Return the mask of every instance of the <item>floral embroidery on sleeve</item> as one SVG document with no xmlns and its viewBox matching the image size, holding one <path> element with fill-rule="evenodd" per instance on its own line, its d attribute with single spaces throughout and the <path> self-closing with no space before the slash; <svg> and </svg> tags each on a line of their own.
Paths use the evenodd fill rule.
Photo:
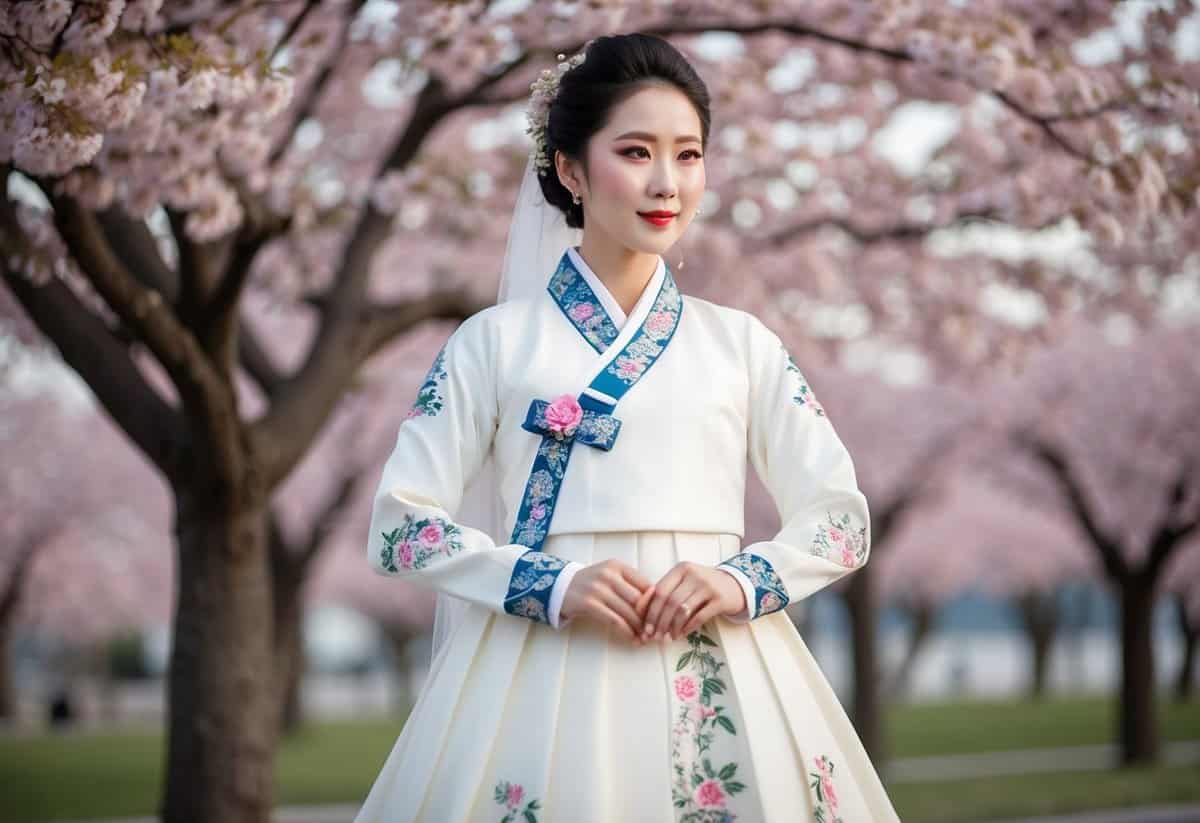
<svg viewBox="0 0 1200 823">
<path fill-rule="evenodd" d="M 816 805 L 814 811 L 814 823 L 844 823 L 838 812 L 838 801 L 832 778 L 835 764 L 823 755 L 814 758 L 816 772 L 810 772 L 811 784 L 816 800 Z"/>
<path fill-rule="evenodd" d="M 713 696 L 725 694 L 726 685 L 719 675 L 726 663 L 718 661 L 712 650 L 719 645 L 701 631 L 694 631 L 686 638 L 691 649 L 680 656 L 672 686 L 674 701 L 678 708 L 671 735 L 673 769 L 675 773 L 672 792 L 678 823 L 731 823 L 737 818 L 727 807 L 730 798 L 745 789 L 745 785 L 736 779 L 737 762 L 729 762 L 717 769 L 711 761 L 710 749 L 718 733 L 737 735 L 735 724 L 722 705 L 714 705 Z"/>
<path fill-rule="evenodd" d="M 538 823 L 536 813 L 541 808 L 538 799 L 532 799 L 522 807 L 525 794 L 524 788 L 519 784 L 502 781 L 495 786 L 494 797 L 496 803 L 507 808 L 505 816 L 501 819 L 500 823 L 515 823 L 519 813 L 526 823 Z"/>
<path fill-rule="evenodd" d="M 865 561 L 867 551 L 865 527 L 854 528 L 849 513 L 844 513 L 836 517 L 827 511 L 828 524 L 819 524 L 812 544 L 812 553 L 823 558 L 830 559 L 849 568 L 856 568 Z"/>
<path fill-rule="evenodd" d="M 825 416 L 825 412 L 822 406 L 817 400 L 806 380 L 785 347 L 784 351 L 787 358 L 787 370 L 796 376 L 797 387 L 796 392 L 792 399 L 797 405 L 808 407 L 819 416 Z"/>
<path fill-rule="evenodd" d="M 392 573 L 399 573 L 400 568 L 411 570 L 424 568 L 430 561 L 438 556 L 451 556 L 463 549 L 461 529 L 453 523 L 434 517 L 415 520 L 412 515 L 406 513 L 403 525 L 383 534 L 385 543 L 381 551 L 382 569 Z"/>
<path fill-rule="evenodd" d="M 425 416 L 435 416 L 443 409 L 444 399 L 440 391 L 440 382 L 446 379 L 447 373 L 444 367 L 445 345 L 436 356 L 419 391 L 413 406 L 406 418 Z"/>
</svg>

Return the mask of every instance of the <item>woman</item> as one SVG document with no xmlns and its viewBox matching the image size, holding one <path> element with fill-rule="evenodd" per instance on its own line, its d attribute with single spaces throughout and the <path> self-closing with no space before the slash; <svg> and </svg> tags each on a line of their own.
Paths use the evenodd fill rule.
<svg viewBox="0 0 1200 823">
<path fill-rule="evenodd" d="M 600 38 L 535 83 L 529 126 L 535 142 L 510 234 L 501 302 L 463 322 L 438 355 L 385 467 L 374 505 L 367 552 L 373 568 L 438 590 L 441 643 L 418 701 L 357 819 L 361 821 L 562 821 L 807 821 L 861 823 L 898 820 L 876 773 L 826 679 L 782 609 L 865 564 L 869 546 L 868 510 L 849 455 L 777 336 L 750 314 L 681 294 L 661 256 L 691 223 L 704 189 L 710 105 L 706 87 L 682 55 L 662 39 L 636 34 Z M 767 484 L 783 517 L 775 539 L 741 546 L 746 458 Z M 467 483 L 486 466 L 492 473 L 504 529 L 488 533 L 456 519 Z M 582 228 L 578 247 L 563 240 Z M 528 200 L 534 180 L 543 198 Z"/>
</svg>

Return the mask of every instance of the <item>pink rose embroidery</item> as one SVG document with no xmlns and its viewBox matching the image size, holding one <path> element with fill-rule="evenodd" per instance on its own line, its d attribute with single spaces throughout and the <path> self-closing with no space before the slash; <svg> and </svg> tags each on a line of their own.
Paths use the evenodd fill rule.
<svg viewBox="0 0 1200 823">
<path fill-rule="evenodd" d="M 594 310 L 594 306 L 589 303 L 579 303 L 569 309 L 569 313 L 572 319 L 578 322 L 583 322 L 592 317 Z"/>
<path fill-rule="evenodd" d="M 675 679 L 674 686 L 677 696 L 681 701 L 690 702 L 696 700 L 698 693 L 698 688 L 695 679 L 687 675 L 680 675 Z"/>
<path fill-rule="evenodd" d="M 843 545 L 842 550 L 842 565 L 849 567 L 856 565 L 856 557 L 853 549 L 848 545 Z"/>
<path fill-rule="evenodd" d="M 698 805 L 703 808 L 718 807 L 724 805 L 725 795 L 718 780 L 714 779 L 706 779 L 696 787 L 695 798 Z"/>
<path fill-rule="evenodd" d="M 413 548 L 411 542 L 405 541 L 399 545 L 399 550 L 401 565 L 407 568 L 411 568 L 413 564 Z"/>
<path fill-rule="evenodd" d="M 546 409 L 545 416 L 549 429 L 557 435 L 568 436 L 572 435 L 582 419 L 583 414 L 582 409 L 575 397 L 568 394 L 564 394 L 554 400 Z"/>
<path fill-rule="evenodd" d="M 618 358 L 618 372 L 620 377 L 628 379 L 638 376 L 644 369 L 643 365 L 639 362 L 630 358 L 624 357 Z"/>
<path fill-rule="evenodd" d="M 705 719 L 715 716 L 717 714 L 716 710 L 709 706 L 701 705 L 700 709 L 701 711 L 701 717 Z"/>
<path fill-rule="evenodd" d="M 645 324 L 646 330 L 657 335 L 670 329 L 672 322 L 672 315 L 664 311 L 657 311 L 651 313 L 647 318 Z"/>
<path fill-rule="evenodd" d="M 839 529 L 835 527 L 830 527 L 828 531 L 830 539 L 833 543 L 840 543 L 844 538 L 843 532 Z"/>
<path fill-rule="evenodd" d="M 514 784 L 509 787 L 507 793 L 506 800 L 508 807 L 514 809 L 519 807 L 523 799 L 523 787 L 519 785 Z"/>
<path fill-rule="evenodd" d="M 540 503 L 533 506 L 530 511 L 530 516 L 535 520 L 540 520 L 544 518 L 546 513 L 546 509 L 545 505 Z"/>
<path fill-rule="evenodd" d="M 432 523 L 419 530 L 419 539 L 424 545 L 432 547 L 437 545 L 442 541 L 444 533 L 440 524 Z"/>
<path fill-rule="evenodd" d="M 821 779 L 822 790 L 825 800 L 831 808 L 836 809 L 838 804 L 836 792 L 835 792 L 831 776 L 826 772 Z"/>
</svg>

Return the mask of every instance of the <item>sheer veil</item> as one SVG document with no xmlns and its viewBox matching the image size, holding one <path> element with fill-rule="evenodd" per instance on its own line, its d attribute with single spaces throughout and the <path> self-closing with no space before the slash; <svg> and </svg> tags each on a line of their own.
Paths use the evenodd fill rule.
<svg viewBox="0 0 1200 823">
<path fill-rule="evenodd" d="M 536 146 L 530 152 L 517 196 L 509 231 L 504 261 L 502 265 L 497 304 L 510 300 L 533 297 L 545 288 L 564 250 L 580 242 L 582 231 L 567 226 L 563 212 L 546 202 L 540 187 L 535 159 Z M 465 489 L 456 520 L 484 531 L 500 546 L 509 543 L 499 496 L 499 479 L 494 457 L 494 449 L 490 449 L 481 468 Z M 431 659 L 435 659 L 461 620 L 468 603 L 439 591 L 437 595 Z"/>
</svg>

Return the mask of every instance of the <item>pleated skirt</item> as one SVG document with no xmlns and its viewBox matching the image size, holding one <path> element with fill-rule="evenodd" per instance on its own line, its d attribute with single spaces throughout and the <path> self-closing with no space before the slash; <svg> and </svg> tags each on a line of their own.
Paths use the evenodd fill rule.
<svg viewBox="0 0 1200 823">
<path fill-rule="evenodd" d="M 828 681 L 788 617 L 780 611 L 740 625 L 717 617 L 687 637 L 635 647 L 614 630 L 588 620 L 575 620 L 561 630 L 472 605 L 435 658 L 412 711 L 357 816 L 356 823 L 791 823 L 880 823 L 899 820 L 876 771 Z M 688 532 L 614 532 L 549 536 L 543 550 L 584 564 L 617 557 L 655 581 L 681 560 L 713 565 L 741 550 L 738 535 Z"/>
</svg>

